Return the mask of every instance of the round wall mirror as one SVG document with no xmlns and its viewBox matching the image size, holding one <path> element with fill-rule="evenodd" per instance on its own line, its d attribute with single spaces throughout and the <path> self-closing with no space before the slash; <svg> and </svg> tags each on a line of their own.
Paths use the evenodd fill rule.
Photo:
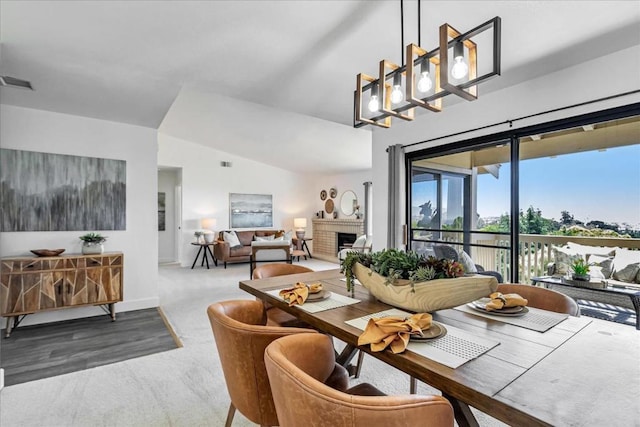
<svg viewBox="0 0 640 427">
<path fill-rule="evenodd" d="M 358 205 L 357 197 L 353 190 L 346 190 L 342 195 L 340 201 L 340 209 L 343 215 L 350 216 L 354 214 L 356 210 L 356 206 Z"/>
</svg>

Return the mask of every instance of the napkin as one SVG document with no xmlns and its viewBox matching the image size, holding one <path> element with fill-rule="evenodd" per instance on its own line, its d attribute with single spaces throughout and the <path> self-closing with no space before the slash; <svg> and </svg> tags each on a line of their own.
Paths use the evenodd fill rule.
<svg viewBox="0 0 640 427">
<path fill-rule="evenodd" d="M 296 304 L 302 305 L 308 297 L 309 293 L 309 289 L 306 284 L 299 282 L 292 288 L 284 289 L 279 292 L 279 295 L 292 306 Z"/>
<path fill-rule="evenodd" d="M 524 306 L 528 305 L 528 300 L 524 298 L 518 294 L 514 293 L 508 294 L 503 294 L 499 292 L 494 293 L 490 294 L 491 301 L 486 304 L 485 309 L 488 311 L 496 310 L 513 307 Z"/>
<path fill-rule="evenodd" d="M 382 351 L 389 346 L 394 354 L 403 352 L 408 344 L 410 335 L 413 334 L 422 335 L 422 330 L 427 329 L 431 326 L 432 316 L 427 313 L 420 313 L 411 316 L 405 319 L 400 317 L 393 316 L 381 318 L 370 318 L 364 332 L 358 337 L 358 345 L 362 345 L 371 344 L 371 350 L 375 352 Z"/>
</svg>

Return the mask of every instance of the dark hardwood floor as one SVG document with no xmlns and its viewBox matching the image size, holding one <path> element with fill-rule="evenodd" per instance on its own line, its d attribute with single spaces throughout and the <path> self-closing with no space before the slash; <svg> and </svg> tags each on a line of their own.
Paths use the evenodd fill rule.
<svg viewBox="0 0 640 427">
<path fill-rule="evenodd" d="M 107 315 L 32 326 L 19 327 L 13 331 L 10 338 L 0 340 L 0 365 L 5 369 L 5 385 L 9 386 L 29 381 L 50 377 L 174 349 L 181 345 L 166 325 L 158 308 L 118 313 L 116 322 L 112 322 Z"/>
</svg>

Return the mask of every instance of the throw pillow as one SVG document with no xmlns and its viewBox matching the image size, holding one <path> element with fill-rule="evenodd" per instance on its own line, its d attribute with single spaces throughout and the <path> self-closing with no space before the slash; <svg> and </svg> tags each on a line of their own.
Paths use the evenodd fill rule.
<svg viewBox="0 0 640 427">
<path fill-rule="evenodd" d="M 640 263 L 633 263 L 635 264 L 630 264 L 618 271 L 614 272 L 613 277 L 616 281 L 617 280 L 625 282 L 630 283 L 634 282 L 638 273 L 640 269 Z"/>
<path fill-rule="evenodd" d="M 283 236 L 282 235 L 283 240 L 292 241 L 293 235 L 293 230 L 288 230 L 290 231 L 285 232 Z"/>
<path fill-rule="evenodd" d="M 255 241 L 271 241 L 275 240 L 275 235 L 271 235 L 267 236 L 259 237 L 261 236 L 255 236 Z"/>
<path fill-rule="evenodd" d="M 466 273 L 476 273 L 477 269 L 473 260 L 464 250 L 461 250 L 458 255 L 458 260 L 462 265 Z"/>
<path fill-rule="evenodd" d="M 609 256 L 589 255 L 587 261 L 590 267 L 590 274 L 594 270 L 600 270 L 603 277 L 598 277 L 596 278 L 610 279 L 612 275 L 613 271 L 613 262 L 614 258 Z"/>
<path fill-rule="evenodd" d="M 571 266 L 575 260 L 582 259 L 582 255 L 570 252 L 568 249 L 554 247 L 553 249 L 555 266 L 554 275 L 559 276 L 563 276 L 567 274 L 571 271 Z"/>
<path fill-rule="evenodd" d="M 223 232 L 223 240 L 228 243 L 229 243 L 231 249 L 232 248 L 237 248 L 242 246 L 235 231 L 228 231 Z"/>
</svg>

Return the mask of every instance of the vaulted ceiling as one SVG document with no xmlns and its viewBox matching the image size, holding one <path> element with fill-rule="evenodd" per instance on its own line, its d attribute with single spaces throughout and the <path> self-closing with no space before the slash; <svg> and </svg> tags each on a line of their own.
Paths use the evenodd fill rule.
<svg viewBox="0 0 640 427">
<path fill-rule="evenodd" d="M 376 73 L 378 62 L 384 58 L 400 63 L 400 1 L 0 1 L 0 74 L 30 80 L 36 91 L 2 89 L 2 103 L 158 128 L 183 87 L 223 96 L 350 126 L 353 118 L 353 92 L 357 72 Z M 422 46 L 430 50 L 437 45 L 438 27 L 445 21 L 463 32 L 497 15 L 502 17 L 502 75 L 488 83 L 482 91 L 495 90 L 640 43 L 640 3 L 632 1 L 422 1 Z M 417 1 L 405 0 L 405 44 L 417 41 Z"/>
</svg>

